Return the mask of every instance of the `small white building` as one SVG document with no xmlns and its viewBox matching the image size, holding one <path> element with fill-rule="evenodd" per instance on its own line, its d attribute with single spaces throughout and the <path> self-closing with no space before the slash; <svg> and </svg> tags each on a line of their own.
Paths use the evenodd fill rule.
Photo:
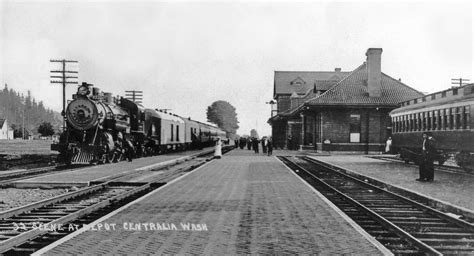
<svg viewBox="0 0 474 256">
<path fill-rule="evenodd" d="M 5 119 L 0 119 L 0 139 L 14 139 L 13 130 L 8 124 L 7 120 Z"/>
</svg>

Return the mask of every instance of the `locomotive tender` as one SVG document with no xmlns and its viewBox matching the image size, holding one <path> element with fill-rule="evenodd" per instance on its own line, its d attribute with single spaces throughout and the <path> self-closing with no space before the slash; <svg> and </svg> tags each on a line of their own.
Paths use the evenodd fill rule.
<svg viewBox="0 0 474 256">
<path fill-rule="evenodd" d="M 474 170 L 474 84 L 469 84 L 463 86 L 457 87 L 423 96 L 409 101 L 403 102 L 401 107 L 393 110 L 390 114 L 392 122 L 392 145 L 395 152 L 400 153 L 401 158 L 406 162 L 411 161 L 418 162 L 418 157 L 421 153 L 422 137 L 422 132 L 431 132 L 436 141 L 436 145 L 438 152 L 436 159 L 441 166 L 448 158 L 453 156 L 458 165 L 469 171 Z"/>
<path fill-rule="evenodd" d="M 112 93 L 102 93 L 99 88 L 93 88 L 91 84 L 84 83 L 78 87 L 77 93 L 73 95 L 73 100 L 69 102 L 65 114 L 67 123 L 65 131 L 61 134 L 59 143 L 51 145 L 51 149 L 59 152 L 58 161 L 68 164 L 106 163 L 119 161 L 125 158 L 131 159 L 137 157 L 159 154 L 166 152 L 207 147 L 212 145 L 217 138 L 226 139 L 226 132 L 217 127 L 177 116 L 160 110 L 146 109 L 131 100 L 121 97 L 112 97 Z"/>
</svg>

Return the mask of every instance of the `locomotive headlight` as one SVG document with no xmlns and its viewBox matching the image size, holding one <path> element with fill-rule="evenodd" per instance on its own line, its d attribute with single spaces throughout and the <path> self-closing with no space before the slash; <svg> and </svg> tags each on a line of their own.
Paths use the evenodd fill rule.
<svg viewBox="0 0 474 256">
<path fill-rule="evenodd" d="M 77 95 L 84 96 L 88 95 L 90 91 L 89 92 L 89 87 L 85 85 L 80 85 L 82 86 L 78 87 Z"/>
</svg>

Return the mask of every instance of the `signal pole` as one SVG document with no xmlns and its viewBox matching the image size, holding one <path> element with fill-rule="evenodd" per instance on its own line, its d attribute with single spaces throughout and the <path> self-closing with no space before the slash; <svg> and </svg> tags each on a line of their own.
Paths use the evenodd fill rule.
<svg viewBox="0 0 474 256">
<path fill-rule="evenodd" d="M 468 84 L 469 80 L 470 79 L 466 79 L 461 78 L 457 79 L 450 79 L 452 80 L 452 84 L 458 85 L 460 86 Z"/>
<path fill-rule="evenodd" d="M 65 89 L 67 84 L 78 84 L 77 80 L 75 81 L 69 81 L 66 79 L 78 79 L 78 71 L 74 71 L 66 70 L 66 63 L 79 63 L 77 62 L 79 61 L 62 59 L 63 60 L 50 60 L 51 63 L 62 63 L 62 69 L 60 70 L 51 70 L 52 76 L 51 74 L 50 78 L 55 79 L 61 79 L 59 80 L 52 80 L 49 82 L 54 83 L 59 83 L 63 85 L 63 108 L 61 114 L 63 117 L 63 129 L 64 129 L 66 125 L 65 106 L 66 97 L 65 93 Z M 74 76 L 66 76 L 66 74 L 77 74 Z M 54 74 L 58 73 L 62 74 L 59 76 Z"/>
<path fill-rule="evenodd" d="M 141 104 L 143 99 L 143 91 L 139 91 L 134 90 L 130 91 L 125 91 L 125 98 L 131 100 L 136 103 L 139 104 Z"/>
</svg>

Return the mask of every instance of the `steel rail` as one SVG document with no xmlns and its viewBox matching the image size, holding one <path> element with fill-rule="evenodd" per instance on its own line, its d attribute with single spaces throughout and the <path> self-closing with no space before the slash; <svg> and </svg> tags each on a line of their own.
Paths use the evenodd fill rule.
<svg viewBox="0 0 474 256">
<path fill-rule="evenodd" d="M 84 167 L 78 166 L 68 168 L 64 165 L 59 165 L 57 166 L 51 166 L 29 169 L 25 169 L 27 170 L 13 172 L 6 174 L 0 174 L 0 187 L 5 186 L 11 183 L 19 180 L 32 178 L 39 177 L 44 175 L 58 172 L 59 173 L 63 172 L 76 171 Z"/>
<path fill-rule="evenodd" d="M 426 211 L 431 213 L 440 218 L 458 226 L 462 228 L 466 228 L 470 231 L 474 232 L 474 224 L 467 222 L 463 220 L 452 217 L 440 211 L 430 207 L 408 198 L 397 194 L 393 192 L 385 190 L 379 187 L 359 179 L 350 175 L 351 174 L 344 173 L 329 164 L 307 157 L 302 158 L 307 161 L 322 165 L 330 170 L 339 174 L 357 183 L 362 184 L 380 192 L 386 193 L 398 199 L 421 208 Z"/>
<path fill-rule="evenodd" d="M 114 201 L 118 201 L 129 196 L 143 191 L 150 188 L 150 184 L 146 184 L 137 188 L 126 191 L 119 194 L 111 198 L 105 199 L 99 202 L 92 205 L 69 214 L 60 218 L 56 219 L 44 224 L 44 225 L 51 226 L 68 223 L 81 217 L 91 213 L 105 207 L 109 205 Z M 32 229 L 22 233 L 9 239 L 0 242 L 0 254 L 14 247 L 22 244 L 36 237 L 50 232 L 50 230 L 44 229 Z"/>
<path fill-rule="evenodd" d="M 119 176 L 115 176 L 111 179 L 107 181 L 101 181 L 100 184 L 95 185 L 81 189 L 77 191 L 71 192 L 53 197 L 53 198 L 46 199 L 41 201 L 32 203 L 28 205 L 15 208 L 6 211 L 0 212 L 0 220 L 8 218 L 19 214 L 24 212 L 33 210 L 44 206 L 50 204 L 61 202 L 61 201 L 73 199 L 75 197 L 81 196 L 95 191 L 100 189 L 104 189 L 108 184 L 116 180 L 125 176 L 131 175 L 135 173 L 141 172 L 140 167 L 133 172 L 123 174 Z M 209 154 L 212 152 L 208 151 L 201 152 L 191 155 L 189 159 L 179 161 L 175 164 L 181 163 L 202 155 Z M 168 164 L 170 165 L 162 166 L 164 168 L 168 167 L 173 164 Z"/>
<path fill-rule="evenodd" d="M 152 188 L 159 181 L 164 179 L 160 174 L 157 178 L 145 183 L 142 182 L 137 188 L 121 192 L 111 198 L 108 198 L 79 210 L 43 224 L 47 226 L 53 226 L 59 224 L 66 224 L 78 219 L 86 215 L 108 206 L 113 203 Z M 109 186 L 126 185 L 125 183 L 115 181 L 124 177 L 120 176 L 106 182 L 87 188 L 81 190 L 58 196 L 25 206 L 16 208 L 2 213 L 1 212 L 0 219 L 4 219 L 43 207 L 45 206 L 64 201 L 69 200 L 101 190 L 105 189 Z M 9 250 L 15 247 L 30 241 L 35 238 L 50 232 L 50 230 L 44 229 L 33 229 L 32 229 L 0 242 L 0 254 Z M 202 161 L 202 163 L 179 169 L 164 176 L 168 178 L 180 172 L 184 172 L 199 166 L 210 160 L 208 159 Z M 194 155 L 194 157 L 210 154 L 212 152 L 206 151 Z M 173 165 L 177 165 L 195 158 L 191 158 L 182 161 L 178 161 Z"/>
<path fill-rule="evenodd" d="M 104 183 L 105 184 L 100 184 L 89 187 L 84 188 L 79 190 L 56 196 L 52 198 L 47 199 L 24 206 L 17 207 L 6 211 L 0 212 L 0 220 L 4 220 L 4 219 L 12 217 L 22 213 L 34 210 L 51 204 L 58 203 L 64 201 L 73 199 L 77 197 L 85 195 L 103 189 L 108 185 Z"/>
<path fill-rule="evenodd" d="M 309 175 L 317 182 L 324 187 L 337 194 L 346 200 L 351 204 L 360 209 L 365 213 L 373 218 L 386 228 L 391 230 L 395 233 L 413 244 L 421 250 L 427 253 L 434 255 L 443 255 L 443 254 L 421 241 L 394 224 L 377 213 L 358 202 L 351 197 L 342 192 L 330 185 L 295 162 L 290 160 L 286 157 L 284 157 L 286 160 L 295 166 Z"/>
</svg>

